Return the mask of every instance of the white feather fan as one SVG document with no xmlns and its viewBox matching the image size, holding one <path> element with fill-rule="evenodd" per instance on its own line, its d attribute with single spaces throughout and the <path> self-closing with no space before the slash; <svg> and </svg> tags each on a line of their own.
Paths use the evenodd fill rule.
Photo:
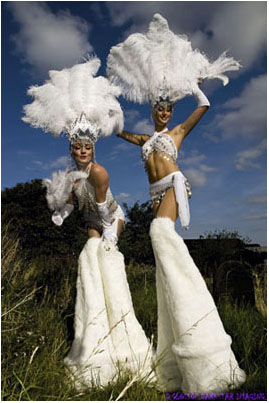
<svg viewBox="0 0 269 403">
<path fill-rule="evenodd" d="M 60 71 L 49 71 L 49 80 L 43 85 L 30 87 L 28 91 L 28 95 L 32 96 L 35 100 L 30 104 L 23 107 L 25 115 L 22 120 L 36 128 L 41 128 L 46 132 L 50 132 L 57 137 L 63 132 L 68 133 L 75 121 L 84 115 L 89 122 L 98 126 L 102 137 L 108 136 L 114 132 L 120 132 L 123 128 L 123 114 L 119 103 L 116 98 L 120 93 L 120 89 L 110 83 L 105 77 L 94 77 L 100 66 L 100 61 L 97 57 L 93 57 L 84 63 L 78 64 L 71 68 Z"/>
<path fill-rule="evenodd" d="M 47 202 L 49 207 L 52 211 L 56 210 L 59 211 L 65 205 L 68 200 L 73 188 L 74 182 L 79 179 L 86 179 L 88 176 L 88 174 L 82 171 L 73 171 L 69 172 L 65 171 L 61 171 L 57 172 L 53 172 L 52 176 L 52 180 L 48 179 L 44 179 L 42 182 L 43 186 L 45 186 L 47 190 L 46 195 Z"/>
<path fill-rule="evenodd" d="M 111 48 L 110 53 L 107 59 L 107 75 L 111 82 L 121 87 L 123 96 L 132 101 L 140 103 L 153 102 L 161 97 L 165 98 L 168 97 L 171 102 L 175 102 L 187 95 L 192 93 L 197 86 L 198 79 L 210 79 L 217 78 L 222 80 L 225 86 L 228 82 L 228 77 L 222 74 L 228 71 L 238 70 L 241 64 L 231 57 L 226 57 L 226 52 L 222 53 L 218 59 L 212 63 L 208 59 L 208 58 L 197 49 L 193 50 L 191 44 L 185 35 L 176 35 L 170 30 L 166 19 L 159 14 L 155 14 L 149 26 L 149 30 L 146 34 L 136 33 L 131 35 L 123 42 Z"/>
</svg>

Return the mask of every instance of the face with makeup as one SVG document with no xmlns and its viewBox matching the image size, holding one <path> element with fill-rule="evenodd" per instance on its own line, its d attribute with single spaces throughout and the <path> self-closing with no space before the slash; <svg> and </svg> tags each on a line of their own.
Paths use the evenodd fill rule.
<svg viewBox="0 0 269 403">
<path fill-rule="evenodd" d="M 166 126 L 168 123 L 171 117 L 172 113 L 172 106 L 169 104 L 160 103 L 154 107 L 154 111 L 153 116 L 155 124 L 156 124 L 159 126 Z"/>
<path fill-rule="evenodd" d="M 77 141 L 71 145 L 71 154 L 75 160 L 76 164 L 87 164 L 91 161 L 93 154 L 93 145 L 91 142 L 85 141 Z"/>
</svg>

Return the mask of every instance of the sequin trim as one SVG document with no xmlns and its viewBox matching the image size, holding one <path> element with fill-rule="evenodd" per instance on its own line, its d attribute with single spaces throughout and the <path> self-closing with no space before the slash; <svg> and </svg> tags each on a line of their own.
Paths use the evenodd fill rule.
<svg viewBox="0 0 269 403">
<path fill-rule="evenodd" d="M 173 162 L 176 162 L 178 155 L 177 149 L 173 140 L 171 136 L 165 133 L 161 132 L 156 132 L 142 147 L 142 160 L 146 163 L 149 157 L 152 152 L 156 151 L 161 154 L 165 158 L 165 154 L 167 154 L 172 158 Z"/>
</svg>

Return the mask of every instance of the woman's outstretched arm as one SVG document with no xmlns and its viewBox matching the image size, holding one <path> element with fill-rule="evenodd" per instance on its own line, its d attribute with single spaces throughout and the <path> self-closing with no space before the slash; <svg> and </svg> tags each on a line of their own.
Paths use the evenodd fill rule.
<svg viewBox="0 0 269 403">
<path fill-rule="evenodd" d="M 123 139 L 136 145 L 142 146 L 150 137 L 149 135 L 142 135 L 134 134 L 125 130 L 120 133 L 117 134 L 117 137 L 123 138 Z"/>
</svg>

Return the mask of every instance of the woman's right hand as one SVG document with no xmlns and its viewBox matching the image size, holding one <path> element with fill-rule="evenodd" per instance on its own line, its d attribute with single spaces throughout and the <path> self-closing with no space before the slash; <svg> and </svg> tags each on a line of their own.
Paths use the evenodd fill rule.
<svg viewBox="0 0 269 403">
<path fill-rule="evenodd" d="M 61 226 L 62 225 L 64 220 L 63 219 L 60 212 L 59 211 L 55 211 L 52 216 L 51 218 L 54 224 L 58 226 Z"/>
<path fill-rule="evenodd" d="M 102 236 L 103 241 L 104 240 L 108 240 L 106 241 L 112 242 L 116 244 L 118 240 L 118 238 L 116 234 L 113 230 L 112 226 L 111 226 L 104 228 Z"/>
</svg>

